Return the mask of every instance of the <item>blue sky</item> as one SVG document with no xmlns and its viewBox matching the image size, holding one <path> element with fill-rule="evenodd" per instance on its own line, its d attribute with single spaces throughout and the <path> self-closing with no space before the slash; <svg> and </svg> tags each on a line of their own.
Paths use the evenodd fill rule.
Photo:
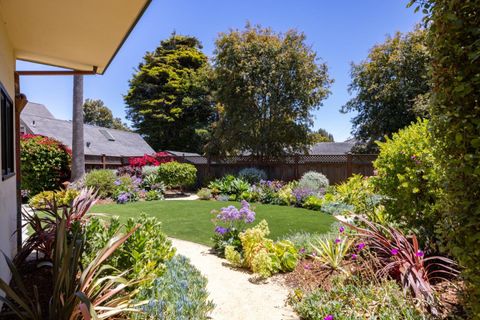
<svg viewBox="0 0 480 320">
<path fill-rule="evenodd" d="M 166 38 L 175 30 L 177 34 L 186 34 L 196 36 L 203 44 L 205 53 L 210 56 L 214 49 L 214 42 L 219 32 L 227 31 L 231 28 L 243 28 L 247 22 L 271 27 L 278 32 L 294 28 L 305 33 L 307 37 L 307 41 L 328 66 L 330 75 L 335 81 L 331 89 L 331 94 L 319 111 L 314 111 L 315 121 L 314 128 L 323 127 L 333 134 L 336 141 L 342 141 L 350 137 L 351 125 L 350 120 L 354 114 L 340 114 L 339 109 L 350 97 L 347 90 L 350 79 L 350 63 L 364 60 L 373 45 L 384 41 L 386 35 L 399 31 L 404 32 L 410 31 L 421 20 L 421 16 L 406 8 L 407 0 L 295 0 L 248 0 L 236 1 L 214 0 L 154 0 L 106 72 L 103 76 L 85 76 L 84 98 L 102 99 L 117 117 L 125 118 L 123 95 L 128 91 L 128 82 L 145 52 L 154 50 L 161 40 Z M 21 91 L 27 95 L 29 101 L 45 104 L 57 118 L 71 119 L 72 99 L 72 77 L 21 77 Z M 17 65 L 17 70 L 48 69 L 52 68 L 19 61 Z"/>
</svg>

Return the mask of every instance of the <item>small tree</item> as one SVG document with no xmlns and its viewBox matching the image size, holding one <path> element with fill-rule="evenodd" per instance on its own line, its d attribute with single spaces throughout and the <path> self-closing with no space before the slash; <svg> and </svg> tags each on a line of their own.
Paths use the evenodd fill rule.
<svg viewBox="0 0 480 320">
<path fill-rule="evenodd" d="M 316 131 L 309 134 L 309 138 L 310 138 L 312 144 L 318 143 L 321 142 L 334 142 L 334 138 L 333 135 L 326 130 L 322 128 L 321 128 Z"/>
<path fill-rule="evenodd" d="M 95 100 L 91 99 L 86 99 L 83 105 L 84 124 L 94 125 L 102 127 L 115 129 L 129 131 L 128 126 L 122 122 L 120 118 L 114 118 L 111 110 L 106 106 L 102 100 L 98 99 Z"/>
<path fill-rule="evenodd" d="M 216 49 L 214 55 L 214 84 L 217 95 L 219 119 L 214 126 L 213 138 L 207 148 L 210 154 L 233 154 L 245 151 L 259 158 L 277 157 L 294 151 L 305 150 L 309 143 L 308 139 L 309 129 L 312 123 L 311 111 L 321 106 L 322 100 L 328 96 L 331 81 L 328 77 L 326 64 L 317 62 L 316 54 L 305 42 L 305 35 L 294 30 L 290 30 L 284 34 L 275 33 L 270 29 L 247 25 L 244 31 L 234 30 L 220 35 L 216 42 Z"/>
</svg>

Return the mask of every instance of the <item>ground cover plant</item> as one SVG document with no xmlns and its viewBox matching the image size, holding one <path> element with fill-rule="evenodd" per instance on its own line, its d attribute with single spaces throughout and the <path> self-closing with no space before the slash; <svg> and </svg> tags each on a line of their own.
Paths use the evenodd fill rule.
<svg viewBox="0 0 480 320">
<path fill-rule="evenodd" d="M 230 205 L 238 206 L 238 202 L 203 201 L 199 200 L 192 201 L 171 200 L 167 201 L 157 201 L 128 203 L 124 205 L 110 204 L 95 205 L 91 212 L 112 215 L 118 215 L 121 221 L 125 221 L 130 217 L 136 217 L 139 212 L 143 212 L 162 221 L 162 227 L 165 233 L 172 237 L 182 239 L 212 246 L 213 244 L 211 238 L 214 227 L 211 221 L 212 217 L 211 211 Z M 294 232 L 301 231 L 322 233 L 330 230 L 330 225 L 335 221 L 333 217 L 320 213 L 315 213 L 309 210 L 299 208 L 270 205 L 255 204 L 256 219 L 260 221 L 265 219 L 269 225 L 271 239 L 277 239 L 282 236 Z"/>
</svg>

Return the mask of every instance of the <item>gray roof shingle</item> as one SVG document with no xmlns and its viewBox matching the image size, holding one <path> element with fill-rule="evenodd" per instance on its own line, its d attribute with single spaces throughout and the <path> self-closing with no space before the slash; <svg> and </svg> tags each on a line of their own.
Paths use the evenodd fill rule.
<svg viewBox="0 0 480 320">
<path fill-rule="evenodd" d="M 317 143 L 311 146 L 309 152 L 310 155 L 338 155 L 345 154 L 351 151 L 352 147 L 354 146 L 354 142 L 320 142 L 322 143 Z"/>
</svg>

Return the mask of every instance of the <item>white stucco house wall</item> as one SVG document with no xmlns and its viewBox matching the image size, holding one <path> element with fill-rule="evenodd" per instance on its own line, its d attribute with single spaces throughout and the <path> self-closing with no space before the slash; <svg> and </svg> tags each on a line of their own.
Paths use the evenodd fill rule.
<svg viewBox="0 0 480 320">
<path fill-rule="evenodd" d="M 28 98 L 21 94 L 21 80 L 22 76 L 46 75 L 103 74 L 126 39 L 152 0 L 0 0 L 0 147 L 0 250 L 10 257 L 14 255 L 21 241 L 16 232 L 19 221 L 19 162 L 18 157 L 19 115 Z M 63 71 L 16 70 L 16 59 L 66 68 Z M 2 255 L 0 255 L 0 277 L 8 282 L 10 277 L 10 273 Z"/>
</svg>

